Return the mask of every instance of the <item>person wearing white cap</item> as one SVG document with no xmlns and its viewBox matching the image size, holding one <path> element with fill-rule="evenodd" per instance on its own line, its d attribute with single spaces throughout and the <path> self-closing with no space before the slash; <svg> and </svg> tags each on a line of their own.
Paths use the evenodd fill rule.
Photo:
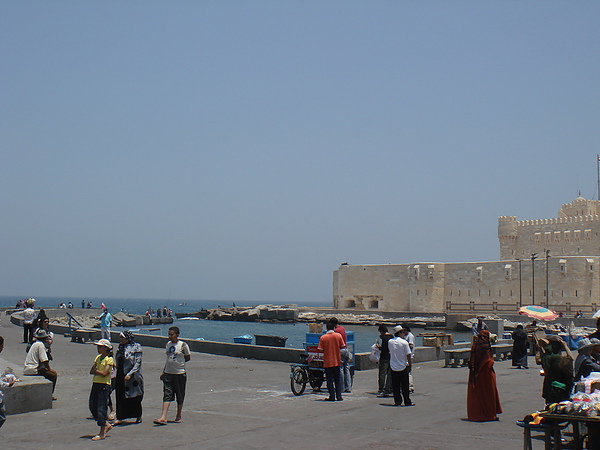
<svg viewBox="0 0 600 450">
<path fill-rule="evenodd" d="M 591 372 L 600 372 L 600 365 L 593 359 L 592 354 L 594 347 L 600 346 L 600 340 L 593 338 L 583 338 L 578 343 L 578 350 L 579 354 L 575 362 L 575 374 L 574 381 L 578 381 L 589 376 Z"/>
<path fill-rule="evenodd" d="M 90 411 L 100 428 L 100 433 L 91 439 L 95 441 L 105 439 L 107 433 L 112 427 L 107 418 L 108 401 L 111 390 L 111 372 L 115 364 L 112 352 L 112 344 L 106 339 L 101 339 L 95 343 L 98 353 L 90 370 L 90 374 L 94 376 L 89 399 L 89 407 Z"/>
<path fill-rule="evenodd" d="M 404 338 L 406 332 L 400 324 L 393 329 L 395 337 L 389 340 L 388 344 L 390 355 L 390 362 L 392 386 L 392 390 L 394 398 L 394 406 L 402 406 L 402 400 L 404 400 L 404 406 L 413 406 L 410 396 L 409 387 L 409 375 L 412 365 L 411 349 L 408 343 Z"/>
</svg>

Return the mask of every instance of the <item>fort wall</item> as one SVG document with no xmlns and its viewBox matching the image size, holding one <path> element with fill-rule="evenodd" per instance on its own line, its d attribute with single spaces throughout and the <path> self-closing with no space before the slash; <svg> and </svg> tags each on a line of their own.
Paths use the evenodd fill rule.
<svg viewBox="0 0 600 450">
<path fill-rule="evenodd" d="M 516 312 L 520 306 L 532 304 L 547 305 L 557 311 L 568 313 L 575 310 L 595 313 L 600 302 L 600 201 L 577 198 L 571 203 L 562 205 L 557 218 L 518 221 L 516 216 L 501 216 L 498 220 L 498 236 L 500 244 L 500 261 L 457 263 L 423 263 L 372 265 L 342 265 L 334 272 L 333 303 L 334 308 L 350 308 L 362 310 L 398 311 L 435 313 L 473 311 L 486 312 Z"/>
</svg>

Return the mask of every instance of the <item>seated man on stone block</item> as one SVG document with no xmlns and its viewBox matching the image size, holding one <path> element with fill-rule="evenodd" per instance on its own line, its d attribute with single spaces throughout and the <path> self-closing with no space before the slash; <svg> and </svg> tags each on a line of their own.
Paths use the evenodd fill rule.
<svg viewBox="0 0 600 450">
<path fill-rule="evenodd" d="M 23 372 L 24 375 L 40 375 L 53 382 L 52 394 L 54 392 L 57 379 L 57 372 L 49 367 L 49 359 L 46 348 L 51 344 L 51 338 L 46 331 L 42 329 L 38 329 L 34 335 L 35 341 L 28 352 L 25 360 L 25 364 Z"/>
</svg>

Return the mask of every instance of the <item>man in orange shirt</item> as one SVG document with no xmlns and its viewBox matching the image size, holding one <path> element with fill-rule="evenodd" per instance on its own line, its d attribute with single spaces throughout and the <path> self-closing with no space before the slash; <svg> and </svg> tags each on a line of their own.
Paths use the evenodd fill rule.
<svg viewBox="0 0 600 450">
<path fill-rule="evenodd" d="M 335 325 L 331 322 L 326 323 L 327 332 L 320 337 L 318 349 L 323 351 L 323 365 L 327 379 L 327 386 L 329 393 L 329 398 L 325 399 L 328 401 L 342 401 L 342 382 L 340 378 L 340 371 L 341 361 L 340 350 L 346 346 L 342 337 L 339 333 L 334 332 Z"/>
</svg>

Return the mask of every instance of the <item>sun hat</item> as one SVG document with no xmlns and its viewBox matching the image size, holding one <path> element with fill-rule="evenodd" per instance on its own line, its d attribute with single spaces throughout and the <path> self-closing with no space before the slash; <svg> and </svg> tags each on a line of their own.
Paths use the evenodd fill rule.
<svg viewBox="0 0 600 450">
<path fill-rule="evenodd" d="M 100 346 L 104 346 L 112 349 L 112 344 L 106 339 L 101 339 L 93 344 Z"/>
<path fill-rule="evenodd" d="M 398 333 L 398 332 L 403 330 L 404 328 L 403 329 L 402 325 L 397 325 L 397 326 L 393 328 L 393 330 L 394 334 Z"/>
<path fill-rule="evenodd" d="M 595 338 L 590 339 L 588 338 L 582 338 L 578 343 L 578 352 L 582 352 L 588 349 L 597 345 L 600 345 L 600 340 L 599 340 Z"/>
<path fill-rule="evenodd" d="M 49 336 L 48 335 L 46 331 L 42 329 L 39 329 L 35 332 L 34 337 L 37 339 L 45 339 Z"/>
</svg>

